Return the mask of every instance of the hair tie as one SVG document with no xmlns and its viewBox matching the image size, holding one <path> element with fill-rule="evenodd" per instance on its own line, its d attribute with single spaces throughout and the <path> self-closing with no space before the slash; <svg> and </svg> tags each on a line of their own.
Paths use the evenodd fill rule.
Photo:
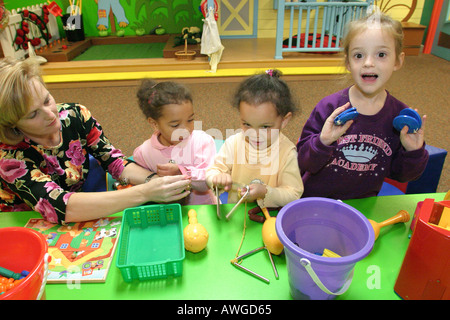
<svg viewBox="0 0 450 320">
<path fill-rule="evenodd" d="M 148 104 L 152 104 L 152 102 L 155 96 L 156 92 L 156 90 L 154 90 L 151 94 L 149 98 L 148 99 Z"/>
<path fill-rule="evenodd" d="M 265 71 L 266 73 L 267 74 L 271 77 L 273 77 L 273 71 L 275 70 L 271 69 L 269 69 Z"/>
</svg>

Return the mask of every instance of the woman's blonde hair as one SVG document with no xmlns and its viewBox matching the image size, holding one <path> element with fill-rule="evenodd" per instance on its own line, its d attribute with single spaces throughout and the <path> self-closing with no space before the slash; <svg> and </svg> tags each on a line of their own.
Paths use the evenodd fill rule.
<svg viewBox="0 0 450 320">
<path fill-rule="evenodd" d="M 29 107 L 32 103 L 34 88 L 29 82 L 34 79 L 45 85 L 41 76 L 39 64 L 34 58 L 30 58 L 23 60 L 16 60 L 9 57 L 0 60 L 0 142 L 11 145 L 15 145 L 23 140 L 23 136 L 16 128 L 17 123 L 27 112 Z"/>
<path fill-rule="evenodd" d="M 349 53 L 349 49 L 351 41 L 359 34 L 364 31 L 368 29 L 375 28 L 379 28 L 386 32 L 393 37 L 395 45 L 395 50 L 397 62 L 402 52 L 403 48 L 403 38 L 404 38 L 402 25 L 400 21 L 395 20 L 378 10 L 376 10 L 372 13 L 360 19 L 352 21 L 347 24 L 346 29 L 345 35 L 342 41 L 342 46 L 344 50 L 345 56 L 345 63 L 348 63 Z"/>
</svg>

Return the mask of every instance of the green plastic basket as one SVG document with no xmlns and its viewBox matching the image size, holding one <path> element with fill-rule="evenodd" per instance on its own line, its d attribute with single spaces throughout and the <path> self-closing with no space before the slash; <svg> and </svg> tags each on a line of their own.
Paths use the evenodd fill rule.
<svg viewBox="0 0 450 320">
<path fill-rule="evenodd" d="M 182 274 L 183 262 L 185 256 L 182 221 L 181 208 L 180 204 L 167 204 L 161 205 L 150 205 L 126 209 L 123 214 L 123 226 L 120 235 L 116 265 L 120 270 L 124 280 L 130 282 L 135 279 L 139 280 L 160 279 L 170 276 L 179 276 Z"/>
</svg>

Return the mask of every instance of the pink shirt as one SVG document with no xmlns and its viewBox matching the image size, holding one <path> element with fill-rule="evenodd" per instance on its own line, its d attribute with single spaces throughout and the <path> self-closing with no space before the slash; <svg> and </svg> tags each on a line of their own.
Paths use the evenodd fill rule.
<svg viewBox="0 0 450 320">
<path fill-rule="evenodd" d="M 179 167 L 181 173 L 191 176 L 192 182 L 192 188 L 191 193 L 188 197 L 186 204 L 215 204 L 216 202 L 214 194 L 207 185 L 205 180 L 206 174 L 206 169 L 213 164 L 216 152 L 214 140 L 211 136 L 200 130 L 194 130 L 189 138 L 176 145 L 168 146 L 163 145 L 158 141 L 159 132 L 155 132 L 152 137 L 136 148 L 133 153 L 134 162 L 154 172 L 157 172 L 157 164 L 162 164 L 167 163 L 172 159 Z"/>
</svg>

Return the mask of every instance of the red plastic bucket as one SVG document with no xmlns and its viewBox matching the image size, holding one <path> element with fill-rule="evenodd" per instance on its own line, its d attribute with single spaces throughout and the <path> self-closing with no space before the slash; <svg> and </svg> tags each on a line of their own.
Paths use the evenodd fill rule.
<svg viewBox="0 0 450 320">
<path fill-rule="evenodd" d="M 41 299 L 44 293 L 47 274 L 48 260 L 48 253 L 47 255 L 48 246 L 45 237 L 40 233 L 34 230 L 22 227 L 10 227 L 6 228 L 0 228 L 0 266 L 20 274 L 24 269 L 30 273 L 20 284 L 0 295 L 0 300 L 32 300 Z"/>
</svg>

